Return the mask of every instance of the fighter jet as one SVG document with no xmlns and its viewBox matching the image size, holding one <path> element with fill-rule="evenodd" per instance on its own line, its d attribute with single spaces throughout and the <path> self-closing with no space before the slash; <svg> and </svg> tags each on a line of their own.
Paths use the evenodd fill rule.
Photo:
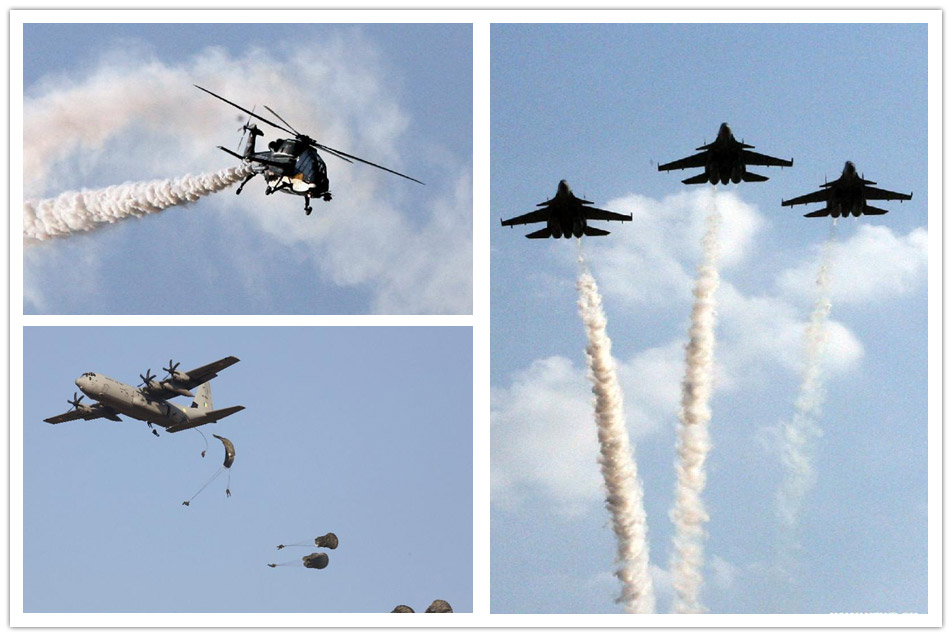
<svg viewBox="0 0 952 637">
<path fill-rule="evenodd" d="M 912 199 L 912 194 L 905 194 L 872 187 L 876 182 L 866 180 L 856 172 L 854 164 L 850 161 L 846 161 L 842 174 L 839 178 L 821 185 L 821 190 L 788 200 L 781 201 L 783 206 L 792 206 L 811 203 L 825 203 L 825 208 L 805 214 L 804 217 L 848 217 L 851 213 L 858 218 L 861 214 L 873 215 L 885 214 L 887 210 L 868 205 L 867 200 L 896 200 L 903 201 Z"/>
<path fill-rule="evenodd" d="M 704 173 L 682 180 L 683 184 L 719 183 L 726 184 L 730 181 L 736 184 L 742 181 L 766 181 L 768 177 L 748 172 L 746 166 L 774 166 L 789 167 L 793 165 L 793 160 L 781 159 L 750 151 L 754 146 L 736 140 L 727 123 L 722 123 L 716 139 L 712 143 L 703 145 L 695 149 L 703 152 L 659 166 L 658 171 L 678 170 L 703 167 Z"/>
<path fill-rule="evenodd" d="M 82 404 L 83 397 L 74 393 L 73 399 L 67 401 L 73 407 L 65 413 L 45 419 L 46 423 L 55 424 L 79 419 L 88 420 L 103 418 L 120 422 L 119 414 L 147 422 L 154 435 L 159 436 L 152 424 L 162 426 L 169 434 L 215 422 L 244 409 L 242 405 L 215 410 L 213 406 L 209 380 L 216 377 L 217 373 L 240 361 L 236 357 L 230 356 L 184 373 L 177 370 L 179 363 L 174 363 L 170 360 L 168 368 L 163 368 L 168 374 L 167 378 L 157 382 L 149 369 L 144 375 L 140 374 L 142 382 L 137 388 L 94 372 L 85 372 L 74 381 L 83 394 L 99 402 L 89 405 Z M 185 396 L 195 398 L 189 407 L 181 406 L 167 401 L 174 396 Z M 189 391 L 198 386 L 196 395 Z"/>
<path fill-rule="evenodd" d="M 592 236 L 610 235 L 610 231 L 588 226 L 587 222 L 591 220 L 604 220 L 631 221 L 633 216 L 603 210 L 590 206 L 593 202 L 581 199 L 575 196 L 565 180 L 561 180 L 558 185 L 557 193 L 553 198 L 538 204 L 539 209 L 501 222 L 502 226 L 510 226 L 533 223 L 546 222 L 546 227 L 525 235 L 529 239 L 550 238 Z"/>
</svg>

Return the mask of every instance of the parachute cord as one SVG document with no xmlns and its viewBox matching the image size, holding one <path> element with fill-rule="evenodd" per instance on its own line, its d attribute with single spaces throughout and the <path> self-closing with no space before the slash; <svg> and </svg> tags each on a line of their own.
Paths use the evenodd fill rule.
<svg viewBox="0 0 952 637">
<path fill-rule="evenodd" d="M 282 544 L 278 546 L 279 550 L 286 547 L 296 546 L 299 547 L 307 547 L 314 546 L 315 544 L 314 540 L 307 540 L 294 543 Z"/>
<path fill-rule="evenodd" d="M 230 486 L 230 481 L 231 475 L 230 466 L 228 469 L 228 478 L 226 488 L 226 497 L 231 497 Z"/>
<path fill-rule="evenodd" d="M 198 496 L 203 490 L 207 487 L 224 471 L 225 467 L 220 467 L 193 496 L 187 500 L 183 502 L 183 505 L 189 506 L 191 500 Z"/>
<path fill-rule="evenodd" d="M 208 450 L 208 441 L 204 434 L 201 430 L 197 428 L 193 428 L 193 431 L 195 431 L 201 435 L 205 442 L 205 449 L 201 452 L 201 456 L 204 458 Z"/>
<path fill-rule="evenodd" d="M 270 563 L 267 565 L 273 568 L 276 567 L 285 566 L 293 564 L 300 564 L 300 559 L 295 559 L 280 563 Z"/>
</svg>

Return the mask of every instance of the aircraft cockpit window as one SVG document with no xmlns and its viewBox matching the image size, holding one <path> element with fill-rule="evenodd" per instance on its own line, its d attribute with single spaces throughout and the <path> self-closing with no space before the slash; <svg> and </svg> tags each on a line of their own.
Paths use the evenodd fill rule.
<svg viewBox="0 0 952 637">
<path fill-rule="evenodd" d="M 297 145 L 296 140 L 290 139 L 285 139 L 277 152 L 292 155 L 296 155 Z"/>
</svg>

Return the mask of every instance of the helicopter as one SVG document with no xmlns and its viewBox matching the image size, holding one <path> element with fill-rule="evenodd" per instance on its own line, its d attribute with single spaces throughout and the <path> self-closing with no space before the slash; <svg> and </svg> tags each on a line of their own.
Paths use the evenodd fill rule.
<svg viewBox="0 0 952 637">
<path fill-rule="evenodd" d="M 280 120 L 284 126 L 271 121 L 198 85 L 193 86 L 231 105 L 249 115 L 248 121 L 241 128 L 248 137 L 241 154 L 221 146 L 217 147 L 250 166 L 252 171 L 239 185 L 236 194 L 240 194 L 244 186 L 256 175 L 263 174 L 266 182 L 266 196 L 276 192 L 284 192 L 305 197 L 305 214 L 310 215 L 312 209 L 310 202 L 312 198 L 321 198 L 325 201 L 332 200 L 325 162 L 317 151 L 320 150 L 350 163 L 357 161 L 369 165 L 423 185 L 422 181 L 396 171 L 322 144 L 307 135 L 298 132 L 287 121 L 266 105 L 265 109 Z M 256 138 L 265 134 L 251 121 L 252 117 L 295 137 L 286 139 L 276 139 L 268 144 L 269 151 L 255 151 Z"/>
</svg>

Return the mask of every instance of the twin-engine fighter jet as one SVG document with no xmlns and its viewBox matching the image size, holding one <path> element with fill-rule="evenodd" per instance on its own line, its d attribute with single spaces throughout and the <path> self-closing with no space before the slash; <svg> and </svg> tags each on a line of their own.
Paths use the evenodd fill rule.
<svg viewBox="0 0 952 637">
<path fill-rule="evenodd" d="M 631 221 L 633 216 L 603 210 L 589 206 L 593 202 L 578 198 L 573 193 L 565 180 L 560 180 L 555 197 L 537 205 L 540 209 L 501 222 L 503 226 L 510 226 L 533 223 L 546 223 L 546 227 L 526 235 L 529 239 L 550 238 L 592 236 L 610 235 L 609 231 L 588 226 L 587 222 L 591 220 L 616 221 Z"/>
<path fill-rule="evenodd" d="M 177 370 L 179 363 L 169 362 L 169 368 L 163 368 L 169 376 L 158 382 L 149 370 L 139 377 L 143 380 L 139 387 L 134 387 L 93 372 L 83 373 L 75 382 L 83 394 L 99 402 L 89 405 L 82 404 L 83 397 L 74 393 L 73 399 L 67 401 L 73 408 L 62 414 L 45 419 L 47 423 L 56 424 L 79 419 L 90 420 L 98 418 L 120 421 L 119 414 L 147 422 L 154 435 L 159 436 L 152 426 L 156 424 L 164 428 L 169 434 L 215 422 L 244 409 L 242 405 L 215 410 L 213 406 L 209 381 L 216 377 L 217 373 L 240 361 L 236 357 L 230 356 L 184 373 Z M 172 404 L 167 400 L 176 396 L 195 397 L 190 407 Z M 196 395 L 189 391 L 198 387 Z"/>
<path fill-rule="evenodd" d="M 728 123 L 722 123 L 715 141 L 696 148 L 701 152 L 688 157 L 658 166 L 659 171 L 677 170 L 704 167 L 704 173 L 682 180 L 683 184 L 719 183 L 726 184 L 730 181 L 736 184 L 742 181 L 766 181 L 768 177 L 748 172 L 746 166 L 774 166 L 789 167 L 793 165 L 793 160 L 781 159 L 750 151 L 754 146 L 735 140 Z"/>
<path fill-rule="evenodd" d="M 856 168 L 851 161 L 847 161 L 840 177 L 821 186 L 821 190 L 788 200 L 781 201 L 783 206 L 792 206 L 811 203 L 826 203 L 824 208 L 805 214 L 804 217 L 820 217 L 831 216 L 835 218 L 840 216 L 847 217 L 851 214 L 857 217 L 863 214 L 872 215 L 886 214 L 887 210 L 868 205 L 867 200 L 896 200 L 903 201 L 912 199 L 912 193 L 905 194 L 872 187 L 876 182 L 866 180 L 856 172 Z"/>
</svg>

